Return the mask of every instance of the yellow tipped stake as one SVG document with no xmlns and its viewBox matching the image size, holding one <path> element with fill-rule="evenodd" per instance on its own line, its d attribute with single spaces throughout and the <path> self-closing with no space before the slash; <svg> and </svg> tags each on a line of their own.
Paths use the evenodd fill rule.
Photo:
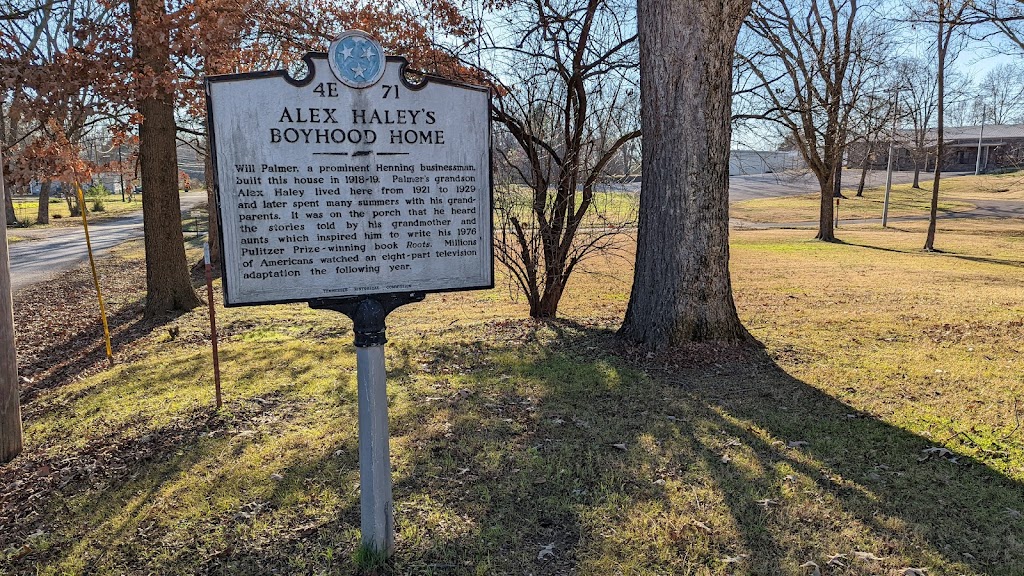
<svg viewBox="0 0 1024 576">
<path fill-rule="evenodd" d="M 83 225 L 89 259 L 99 304 L 102 324 L 105 336 L 106 352 L 109 365 L 113 366 L 113 359 L 110 335 L 105 308 L 92 249 L 87 219 L 84 197 L 80 184 L 76 180 L 75 184 Z"/>
</svg>

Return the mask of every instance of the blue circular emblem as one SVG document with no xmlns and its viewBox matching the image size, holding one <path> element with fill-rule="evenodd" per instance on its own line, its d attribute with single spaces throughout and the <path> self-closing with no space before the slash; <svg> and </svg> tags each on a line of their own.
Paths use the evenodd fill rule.
<svg viewBox="0 0 1024 576">
<path fill-rule="evenodd" d="M 386 64 L 386 59 L 382 46 L 367 33 L 357 30 L 350 30 L 343 33 L 331 43 L 328 53 L 329 65 L 337 78 L 346 85 L 355 88 L 365 88 L 373 85 L 382 77 Z"/>
</svg>

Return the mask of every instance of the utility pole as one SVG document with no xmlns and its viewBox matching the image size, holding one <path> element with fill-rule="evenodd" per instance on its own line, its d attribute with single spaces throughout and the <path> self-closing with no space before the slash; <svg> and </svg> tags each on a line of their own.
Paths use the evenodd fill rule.
<svg viewBox="0 0 1024 576">
<path fill-rule="evenodd" d="M 887 226 L 887 221 L 892 182 L 893 170 L 893 160 L 895 149 L 896 130 L 898 114 L 898 105 L 899 89 L 897 88 L 894 93 L 893 117 L 892 130 L 889 146 L 887 164 L 887 169 L 886 184 L 883 207 L 882 224 L 883 228 Z"/>
<path fill-rule="evenodd" d="M 13 314 L 12 289 L 10 274 L 6 226 L 5 222 L 0 225 L 0 253 L 0 463 L 9 462 L 22 452 L 22 423 L 20 409 L 20 396 L 17 366 Z M 2 175 L 0 177 L 0 198 L 5 194 Z M 0 166 L 2 166 L 2 157 L 0 157 Z"/>
<path fill-rule="evenodd" d="M 986 109 L 983 103 L 981 126 L 979 134 L 977 153 L 976 166 L 975 175 L 979 175 L 982 168 L 982 152 L 983 150 L 982 145 L 985 123 L 985 117 Z"/>
</svg>

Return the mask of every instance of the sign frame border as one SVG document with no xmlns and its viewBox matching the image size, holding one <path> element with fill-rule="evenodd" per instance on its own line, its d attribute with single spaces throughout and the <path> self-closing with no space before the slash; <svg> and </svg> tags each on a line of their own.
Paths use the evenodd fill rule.
<svg viewBox="0 0 1024 576">
<path fill-rule="evenodd" d="M 405 89 L 416 92 L 433 83 L 487 93 L 488 191 L 489 196 L 490 270 L 490 284 L 454 288 L 428 289 L 413 288 L 408 290 L 380 292 L 361 292 L 357 294 L 287 299 L 234 302 L 229 300 L 227 264 L 224 254 L 224 223 L 221 205 L 216 140 L 213 128 L 213 109 L 211 95 L 211 84 L 216 83 L 271 78 L 280 78 L 296 87 L 304 87 L 314 82 L 318 68 L 314 60 L 322 60 L 325 68 L 332 78 L 328 52 L 312 51 L 306 53 L 302 58 L 308 72 L 304 78 L 295 79 L 284 69 L 205 76 L 204 81 L 204 92 L 207 115 L 207 134 L 212 165 L 213 189 L 213 198 L 218 219 L 218 238 L 221 253 L 220 263 L 223 303 L 225 307 L 237 307 L 284 304 L 328 300 L 337 300 L 414 293 L 441 293 L 493 289 L 495 285 L 494 203 L 493 156 L 493 111 L 492 92 L 490 88 L 452 80 L 441 76 L 411 69 L 408 60 L 404 56 L 386 55 L 387 64 L 398 64 L 398 76 Z M 412 83 L 407 75 L 410 71 L 422 78 L 419 83 Z M 338 81 L 350 91 L 366 89 L 350 87 Z M 211 183 L 206 184 L 208 192 Z"/>
</svg>

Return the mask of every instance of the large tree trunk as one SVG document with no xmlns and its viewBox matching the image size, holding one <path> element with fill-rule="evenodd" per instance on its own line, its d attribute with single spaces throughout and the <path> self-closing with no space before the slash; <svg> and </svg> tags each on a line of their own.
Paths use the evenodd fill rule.
<svg viewBox="0 0 1024 576">
<path fill-rule="evenodd" d="M 16 215 L 13 208 L 13 200 L 3 191 L 8 189 L 5 180 L 5 164 L 0 160 L 0 196 L 3 196 L 5 208 L 5 226 L 16 225 L 17 221 Z M 9 143 L 7 126 L 8 118 L 0 115 L 0 143 L 6 145 Z M 16 120 L 11 119 L 11 140 L 16 140 L 17 124 Z M 0 101 L 0 110 L 4 109 L 2 108 L 5 101 Z"/>
<path fill-rule="evenodd" d="M 738 30 L 751 5 L 751 0 L 726 0 L 710 3 L 693 0 L 640 0 L 638 6 L 641 66 L 642 132 L 642 187 L 634 284 L 620 334 L 627 340 L 653 350 L 700 340 L 740 341 L 749 337 L 739 320 L 732 295 L 729 271 L 728 205 L 732 62 Z"/>
<path fill-rule="evenodd" d="M 913 183 L 912 187 L 915 189 L 921 189 L 919 181 L 921 170 L 920 165 L 915 158 Z"/>
<path fill-rule="evenodd" d="M 38 200 L 37 218 L 36 220 L 37 224 L 49 224 L 49 200 L 51 185 L 51 181 L 47 180 L 41 183 Z"/>
<path fill-rule="evenodd" d="M 833 242 L 836 240 L 834 232 L 834 220 L 833 200 L 836 178 L 834 168 L 829 174 L 826 181 L 822 182 L 819 180 L 820 189 L 819 220 L 819 225 L 818 232 L 815 238 L 827 242 Z"/>
<path fill-rule="evenodd" d="M 13 205 L 13 200 L 12 195 L 13 191 L 11 187 L 4 187 L 8 191 L 3 194 L 4 198 L 5 212 L 5 219 L 7 227 L 19 224 Z"/>
<path fill-rule="evenodd" d="M 192 287 L 184 249 L 177 175 L 176 132 L 173 95 L 163 83 L 157 82 L 157 89 L 139 99 L 138 108 L 142 118 L 139 148 L 143 199 L 144 237 L 147 272 L 147 295 L 145 307 L 145 317 L 152 317 L 170 310 L 189 310 L 202 304 Z M 159 22 L 164 13 L 163 0 L 132 0 L 130 4 L 132 14 L 133 36 L 136 55 L 142 64 L 158 75 L 163 74 L 170 66 L 169 34 Z"/>
<path fill-rule="evenodd" d="M 17 456 L 22 451 L 22 425 L 20 409 L 20 394 L 17 368 L 12 296 L 6 228 L 0 226 L 0 463 L 8 462 Z M 4 194 L 5 186 L 0 176 L 0 195 Z"/>
</svg>

